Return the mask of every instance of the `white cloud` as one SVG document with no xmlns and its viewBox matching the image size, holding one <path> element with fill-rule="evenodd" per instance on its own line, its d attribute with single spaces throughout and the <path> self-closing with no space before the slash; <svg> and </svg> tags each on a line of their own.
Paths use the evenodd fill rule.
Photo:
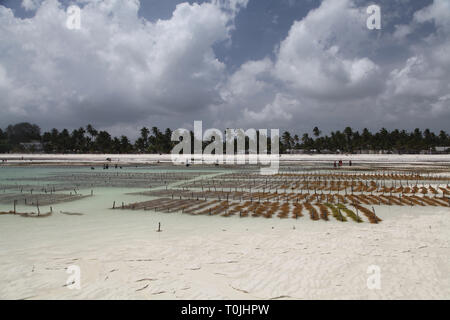
<svg viewBox="0 0 450 320">
<path fill-rule="evenodd" d="M 244 109 L 244 118 L 245 122 L 249 123 L 258 124 L 264 124 L 269 122 L 273 124 L 281 121 L 281 123 L 291 120 L 292 116 L 291 112 L 293 108 L 299 108 L 299 102 L 295 99 L 289 99 L 289 97 L 284 96 L 280 94 L 277 94 L 273 102 L 266 105 L 262 110 L 254 111 L 250 110 L 247 108 Z"/>
<path fill-rule="evenodd" d="M 8 88 L 10 86 L 10 82 L 8 78 L 7 79 L 6 71 L 2 65 L 0 65 L 0 88 Z"/>
<path fill-rule="evenodd" d="M 222 92 L 222 96 L 223 100 L 233 104 L 240 103 L 249 103 L 251 100 L 254 107 L 260 106 L 261 104 L 260 98 L 267 99 L 260 93 L 271 91 L 272 85 L 271 81 L 272 79 L 272 73 L 273 65 L 269 58 L 257 61 L 249 61 L 244 64 L 233 74 L 229 77 L 227 85 Z"/>
<path fill-rule="evenodd" d="M 368 54 L 383 47 L 383 40 L 372 37 L 365 24 L 366 15 L 365 8 L 356 8 L 352 0 L 324 0 L 318 8 L 309 12 L 306 17 L 292 25 L 288 35 L 281 43 L 273 60 L 267 59 L 246 63 L 230 77 L 226 88 L 229 95 L 224 98 L 227 112 L 233 114 L 245 113 L 236 122 L 241 123 L 264 122 L 269 127 L 275 124 L 290 128 L 310 127 L 319 124 L 341 127 L 351 124 L 359 127 L 404 126 L 422 126 L 434 122 L 438 126 L 445 122 L 445 118 L 437 118 L 450 108 L 447 97 L 449 92 L 450 75 L 449 34 L 437 33 L 423 40 L 411 43 L 405 42 L 413 56 L 397 64 L 378 65 Z M 432 20 L 441 25 L 445 25 L 449 11 L 441 12 L 447 6 L 441 1 L 436 1 L 431 6 L 416 13 L 414 24 Z M 416 26 L 403 25 L 396 28 L 391 36 L 398 39 L 406 37 Z"/>
<path fill-rule="evenodd" d="M 436 116 L 449 116 L 450 114 L 450 94 L 446 95 L 438 98 L 436 102 L 432 103 L 432 113 Z M 448 86 L 449 92 L 450 90 L 450 86 Z"/>
<path fill-rule="evenodd" d="M 108 125 L 119 122 L 145 121 L 149 114 L 152 120 L 163 115 L 167 117 L 181 113 L 197 112 L 221 99 L 217 87 L 224 78 L 225 65 L 216 58 L 212 48 L 215 43 L 228 40 L 233 26 L 232 21 L 240 6 L 245 5 L 247 1 L 235 0 L 228 4 L 220 2 L 197 4 L 182 3 L 177 6 L 171 18 L 152 23 L 138 17 L 139 0 L 121 0 L 87 1 L 82 8 L 81 30 L 70 30 L 65 27 L 66 13 L 58 0 L 46 0 L 41 4 L 32 19 L 16 19 L 11 11 L 0 5 L 0 63 L 16 86 L 8 93 L 7 105 L 1 107 L 9 110 L 11 118 L 16 119 L 27 114 L 35 121 L 60 126 L 91 121 L 103 125 Z"/>
<path fill-rule="evenodd" d="M 427 60 L 422 57 L 411 57 L 402 69 L 396 69 L 391 72 L 388 86 L 394 95 L 398 96 L 417 97 L 435 97 L 439 90 L 440 82 L 439 77 L 434 77 Z"/>
<path fill-rule="evenodd" d="M 318 9 L 312 11 L 303 19 L 294 23 L 287 36 L 280 44 L 273 61 L 268 58 L 258 61 L 251 61 L 244 64 L 229 79 L 223 92 L 224 110 L 220 119 L 229 114 L 244 114 L 235 122 L 241 125 L 264 124 L 269 127 L 277 126 L 292 127 L 304 124 L 311 125 L 307 119 L 332 116 L 334 120 L 354 109 L 355 105 L 370 97 L 376 97 L 382 90 L 382 85 L 380 68 L 370 58 L 356 54 L 356 46 L 366 45 L 368 32 L 365 26 L 365 11 L 354 7 L 351 1 L 344 0 L 334 1 L 325 0 Z M 336 108 L 336 104 L 343 104 L 342 108 Z"/>
<path fill-rule="evenodd" d="M 377 87 L 378 67 L 370 58 L 355 54 L 355 48 L 364 44 L 368 37 L 368 31 L 365 26 L 365 15 L 363 10 L 353 7 L 352 2 L 347 0 L 324 0 L 320 7 L 312 11 L 302 20 L 297 22 L 292 26 L 288 36 L 281 44 L 276 62 L 275 71 L 279 79 L 289 84 L 293 89 L 300 90 L 303 94 L 319 98 L 329 98 L 336 99 L 367 94 L 367 87 Z"/>
<path fill-rule="evenodd" d="M 390 114 L 396 114 L 399 121 L 414 123 L 419 127 L 433 123 L 442 128 L 446 129 L 450 120 L 450 102 L 448 98 L 450 93 L 450 55 L 450 35 L 449 22 L 450 17 L 449 2 L 440 0 L 435 0 L 431 5 L 415 13 L 413 23 L 421 24 L 430 21 L 434 21 L 437 27 L 436 31 L 417 43 L 411 45 L 412 56 L 408 58 L 404 64 L 392 70 L 387 81 L 387 89 L 380 97 L 381 104 L 389 108 Z"/>
<path fill-rule="evenodd" d="M 400 40 L 404 39 L 405 37 L 409 35 L 413 32 L 412 28 L 408 25 L 398 25 L 395 27 L 395 31 L 393 35 L 394 38 Z"/>
<path fill-rule="evenodd" d="M 28 11 L 32 11 L 37 9 L 42 1 L 43 0 L 22 0 L 21 6 L 26 10 Z"/>
<path fill-rule="evenodd" d="M 429 21 L 433 21 L 442 31 L 446 32 L 450 31 L 450 2 L 447 0 L 434 0 L 432 4 L 425 8 L 415 13 L 414 17 L 417 22 L 421 23 Z"/>
<path fill-rule="evenodd" d="M 230 75 L 225 63 L 217 59 L 213 49 L 216 43 L 230 41 L 236 15 L 249 0 L 212 0 L 208 3 L 196 4 L 183 3 L 178 5 L 169 19 L 150 22 L 138 16 L 139 0 L 77 0 L 82 9 L 81 30 L 69 30 L 65 27 L 66 13 L 57 0 L 22 1 L 22 6 L 37 11 L 31 19 L 17 19 L 10 10 L 0 6 L 0 105 L 3 115 L 2 124 L 22 120 L 34 121 L 44 126 L 79 126 L 90 122 L 120 132 L 132 132 L 142 125 L 180 127 L 199 119 L 218 128 L 253 127 L 311 129 L 312 125 L 334 128 L 350 125 L 361 127 L 401 126 L 448 125 L 449 120 L 450 42 L 448 0 L 436 0 L 428 7 L 415 13 L 413 21 L 396 26 L 386 37 L 392 42 L 400 40 L 408 57 L 394 60 L 379 55 L 387 41 L 382 35 L 366 29 L 366 8 L 356 6 L 354 0 L 324 0 L 320 6 L 292 25 L 288 34 L 275 49 L 273 57 L 244 63 Z M 432 20 L 438 29 L 422 39 L 411 40 L 417 27 Z"/>
</svg>

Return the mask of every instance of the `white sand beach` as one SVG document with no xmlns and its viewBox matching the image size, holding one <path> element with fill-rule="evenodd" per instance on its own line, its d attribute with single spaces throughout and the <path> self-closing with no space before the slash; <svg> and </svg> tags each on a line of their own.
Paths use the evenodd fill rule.
<svg viewBox="0 0 450 320">
<path fill-rule="evenodd" d="M 127 214 L 123 212 L 76 217 L 60 216 L 53 219 L 35 221 L 8 216 L 2 217 L 1 230 L 0 298 L 6 299 L 265 299 L 450 299 L 450 221 L 449 210 L 421 212 L 405 211 L 383 214 L 384 222 L 378 225 L 341 225 L 337 222 L 312 222 L 305 218 L 295 221 L 267 220 L 246 220 L 159 214 Z M 81 269 L 81 290 L 70 290 L 64 287 L 68 276 L 65 269 L 71 265 L 78 265 Z M 369 290 L 366 283 L 368 277 L 367 270 L 372 264 L 381 267 L 381 290 Z M 158 222 L 162 222 L 163 233 L 156 232 Z"/>
<path fill-rule="evenodd" d="M 450 208 L 441 207 L 375 206 L 377 215 L 384 220 L 378 224 L 331 221 L 313 221 L 306 215 L 298 219 L 256 218 L 193 216 L 179 212 L 165 213 L 150 211 L 110 210 L 113 198 L 128 203 L 148 199 L 143 196 L 128 194 L 142 189 L 96 188 L 94 197 L 53 205 L 53 215 L 47 218 L 25 218 L 14 215 L 0 215 L 0 299 L 450 299 Z M 81 269 L 81 289 L 68 289 L 66 282 L 69 276 L 67 269 L 74 265 Z M 379 266 L 381 283 L 379 289 L 370 289 L 367 284 L 369 266 Z M 0 210 L 10 210 L 11 205 L 2 204 Z M 21 204 L 17 210 L 31 210 Z M 161 222 L 162 232 L 155 232 Z M 63 212 L 79 213 L 79 215 L 68 215 Z M 1 174 L 10 168 L 1 167 Z M 42 212 L 46 212 L 49 207 L 41 207 Z M 89 194 L 87 189 L 79 192 Z"/>
<path fill-rule="evenodd" d="M 59 164 L 64 163 L 99 163 L 106 162 L 108 158 L 114 163 L 120 163 L 137 164 L 157 162 L 172 162 L 172 155 L 168 154 L 91 154 L 88 155 L 84 154 L 1 154 L 0 160 L 6 160 L 10 163 L 20 164 L 23 163 L 29 164 L 34 162 L 39 163 Z M 420 163 L 424 164 L 443 163 L 449 164 L 450 160 L 449 155 L 440 155 L 436 154 L 430 155 L 420 155 L 414 154 L 408 155 L 386 154 L 298 154 L 294 155 L 286 154 L 282 154 L 279 158 L 281 162 L 305 162 L 309 161 L 316 162 L 331 162 L 338 160 L 350 161 L 365 163 L 374 163 L 372 162 L 393 164 L 400 163 Z M 270 159 L 270 156 L 258 155 L 259 159 Z M 208 159 L 208 155 L 204 156 Z"/>
<path fill-rule="evenodd" d="M 278 319 L 274 310 L 265 300 L 450 300 L 450 0 L 269 0 L 0 0 L 0 300 L 184 300 L 171 310 L 175 317 L 260 317 Z M 197 300 L 240 300 L 242 305 L 211 309 Z M 294 313 L 300 317 L 307 313 L 299 306 Z M 373 315 L 368 307 L 357 316 Z M 146 302 L 151 319 L 155 317 L 151 305 Z"/>
</svg>

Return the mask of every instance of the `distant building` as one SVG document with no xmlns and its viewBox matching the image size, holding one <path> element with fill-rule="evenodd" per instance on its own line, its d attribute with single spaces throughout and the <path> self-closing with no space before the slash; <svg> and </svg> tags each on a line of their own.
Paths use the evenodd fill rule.
<svg viewBox="0 0 450 320">
<path fill-rule="evenodd" d="M 446 153 L 450 152 L 450 146 L 443 146 L 441 147 L 435 147 L 436 152 L 441 153 Z"/>
<path fill-rule="evenodd" d="M 291 150 L 287 150 L 287 153 L 290 154 L 303 154 L 312 153 L 305 149 L 293 149 Z"/>
<path fill-rule="evenodd" d="M 20 143 L 20 145 L 25 151 L 30 152 L 42 152 L 43 150 L 43 144 L 40 142 L 35 141 L 35 142 L 24 143 Z"/>
<path fill-rule="evenodd" d="M 378 151 L 367 149 L 360 149 L 362 150 L 357 150 L 356 149 L 355 154 L 377 154 L 378 152 Z"/>
</svg>

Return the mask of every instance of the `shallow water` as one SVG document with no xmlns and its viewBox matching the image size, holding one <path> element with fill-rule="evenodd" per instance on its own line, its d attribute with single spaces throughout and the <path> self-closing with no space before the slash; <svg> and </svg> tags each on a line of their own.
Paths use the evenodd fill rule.
<svg viewBox="0 0 450 320">
<path fill-rule="evenodd" d="M 450 298 L 449 260 L 450 208 L 394 206 L 373 206 L 383 222 L 379 224 L 327 221 L 312 221 L 307 214 L 299 219 L 278 219 L 195 216 L 179 213 L 164 213 L 152 211 L 110 210 L 115 200 L 117 208 L 123 203 L 151 200 L 148 196 L 128 194 L 150 190 L 145 188 L 122 188 L 100 187 L 93 189 L 93 196 L 76 201 L 52 205 L 53 215 L 46 218 L 27 218 L 11 215 L 0 216 L 0 298 L 18 299 L 37 298 L 101 299 L 118 298 L 154 299 L 158 298 L 215 299 L 229 298 L 240 299 L 268 299 L 282 296 L 305 299 L 318 298 Z M 93 171 L 88 167 L 0 167 L 0 185 L 29 185 L 43 186 L 61 181 L 39 181 L 40 178 L 80 173 L 115 173 L 116 169 L 104 170 L 100 167 Z M 376 292 L 368 291 L 366 285 L 367 265 L 379 264 L 383 271 L 383 290 Z M 64 287 L 67 278 L 66 267 L 79 264 L 82 271 L 82 291 L 70 290 Z M 118 172 L 162 173 L 171 169 L 159 167 L 144 168 L 126 167 Z M 178 172 L 207 172 L 210 177 L 225 171 L 222 169 L 203 169 L 171 168 Z M 16 211 L 23 212 L 37 211 L 34 207 L 19 204 Z M 12 204 L 0 204 L 0 211 L 12 211 Z M 141 290 L 145 285 L 141 279 L 154 279 L 146 290 Z M 77 190 L 81 194 L 90 195 L 91 188 Z M 48 212 L 51 206 L 41 206 L 41 212 Z M 83 214 L 79 215 L 67 215 L 60 212 Z M 157 232 L 159 222 L 163 231 Z"/>
<path fill-rule="evenodd" d="M 63 179 L 61 182 L 61 177 L 70 175 L 83 174 L 87 175 L 104 174 L 112 175 L 116 173 L 124 174 L 129 173 L 152 173 L 156 174 L 163 173 L 207 173 L 203 176 L 214 175 L 226 171 L 219 169 L 205 169 L 200 170 L 175 167 L 171 169 L 162 167 L 153 168 L 137 167 L 125 167 L 122 169 L 115 169 L 103 170 L 102 167 L 96 167 L 94 171 L 89 167 L 46 166 L 32 167 L 0 167 L 0 192 L 19 192 L 20 186 L 29 185 L 37 186 L 35 192 L 39 193 L 40 189 L 50 185 L 64 184 Z M 96 213 L 101 212 L 105 214 L 116 200 L 116 206 L 120 206 L 122 202 L 127 203 L 134 201 L 141 201 L 150 197 L 126 195 L 129 193 L 146 191 L 149 188 L 127 188 L 107 187 L 78 189 L 75 185 L 72 190 L 64 191 L 59 193 L 68 194 L 77 188 L 77 194 L 90 195 L 92 190 L 94 196 L 89 198 L 67 203 L 53 205 L 53 211 Z M 0 211 L 8 211 L 12 209 L 11 205 L 0 204 Z M 18 204 L 17 211 L 26 210 L 30 211 L 30 206 Z M 40 208 L 42 213 L 50 210 L 50 206 Z M 17 186 L 17 188 L 5 190 L 2 186 Z M 168 187 L 178 184 L 178 182 L 168 185 Z M 55 180 L 47 179 L 55 176 Z"/>
</svg>

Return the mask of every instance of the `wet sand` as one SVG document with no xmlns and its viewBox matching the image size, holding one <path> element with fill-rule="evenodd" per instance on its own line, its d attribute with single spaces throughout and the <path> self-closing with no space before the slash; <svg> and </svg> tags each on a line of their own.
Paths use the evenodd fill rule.
<svg viewBox="0 0 450 320">
<path fill-rule="evenodd" d="M 380 224 L 342 222 L 332 219 L 328 221 L 313 221 L 306 215 L 298 219 L 270 219 L 187 215 L 180 212 L 164 213 L 151 211 L 111 210 L 112 201 L 131 203 L 153 199 L 141 194 L 145 189 L 129 188 L 94 187 L 94 196 L 53 205 L 54 214 L 44 219 L 31 219 L 8 215 L 0 215 L 0 299 L 284 299 L 450 299 L 450 208 L 425 206 L 375 206 L 376 212 L 383 220 Z M 66 283 L 69 276 L 67 269 L 74 265 L 81 268 L 81 288 L 70 290 Z M 380 289 L 368 289 L 369 268 L 374 265 L 380 267 Z M 31 210 L 29 206 L 18 204 L 17 211 Z M 11 210 L 10 205 L 0 203 L 0 211 Z M 79 194 L 89 195 L 91 189 L 78 189 Z M 5 177 L 9 168 L 0 168 Z M 169 185 L 175 189 L 183 181 Z M 35 171 L 29 171 L 26 176 L 35 176 Z M 159 222 L 163 232 L 157 232 Z M 43 205 L 42 213 L 49 209 Z"/>
</svg>

